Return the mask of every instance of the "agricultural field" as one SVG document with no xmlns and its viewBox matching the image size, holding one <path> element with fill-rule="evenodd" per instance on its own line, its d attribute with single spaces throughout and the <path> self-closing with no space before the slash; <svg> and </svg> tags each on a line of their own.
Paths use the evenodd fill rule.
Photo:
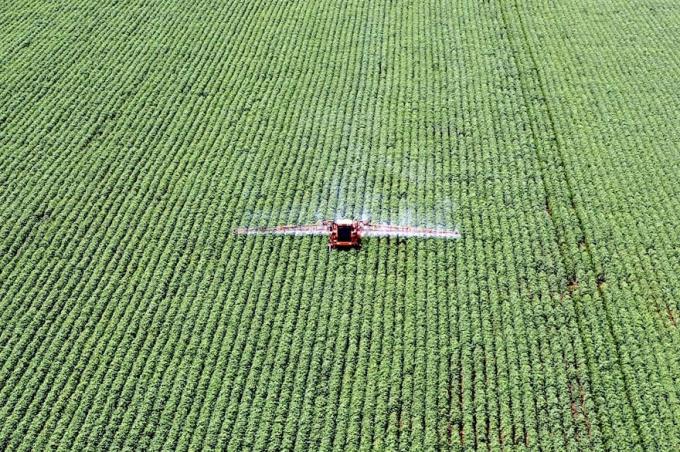
<svg viewBox="0 0 680 452">
<path fill-rule="evenodd" d="M 204 449 L 253 450 L 415 450 L 460 449 L 680 450 L 680 3 L 668 0 L 297 0 L 71 0 L 15 0 L 0 7 L 0 450 Z M 361 250 L 328 252 L 323 236 L 236 236 L 235 228 L 310 223 L 341 216 L 394 224 L 460 229 L 461 240 L 367 238 Z"/>
</svg>

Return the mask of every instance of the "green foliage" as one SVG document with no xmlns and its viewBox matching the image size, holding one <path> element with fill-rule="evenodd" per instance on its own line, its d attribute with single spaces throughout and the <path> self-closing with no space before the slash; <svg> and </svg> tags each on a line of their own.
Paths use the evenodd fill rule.
<svg viewBox="0 0 680 452">
<path fill-rule="evenodd" d="M 375 450 L 467 449 L 680 450 L 680 184 L 679 7 L 663 1 L 315 1 L 19 1 L 0 6 L 0 405 L 0 450 L 84 449 Z M 369 217 L 378 222 L 460 226 L 461 241 L 367 238 L 361 252 L 327 252 L 324 237 L 233 236 L 234 227 L 311 222 L 336 216 Z"/>
</svg>

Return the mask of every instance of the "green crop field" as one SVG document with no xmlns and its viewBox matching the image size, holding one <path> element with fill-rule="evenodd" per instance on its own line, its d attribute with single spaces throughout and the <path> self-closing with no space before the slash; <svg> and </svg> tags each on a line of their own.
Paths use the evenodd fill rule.
<svg viewBox="0 0 680 452">
<path fill-rule="evenodd" d="M 527 449 L 680 450 L 680 3 L 672 0 L 225 0 L 15 1 L 0 3 L 0 450 L 204 449 L 337 450 Z M 235 228 L 310 223 L 340 217 L 369 219 L 377 223 L 460 229 L 462 239 L 365 238 L 361 250 L 328 252 L 324 236 L 236 235 Z"/>
</svg>

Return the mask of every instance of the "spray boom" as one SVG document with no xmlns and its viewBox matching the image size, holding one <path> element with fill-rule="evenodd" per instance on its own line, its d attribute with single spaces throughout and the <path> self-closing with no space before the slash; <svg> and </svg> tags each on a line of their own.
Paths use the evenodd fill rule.
<svg viewBox="0 0 680 452">
<path fill-rule="evenodd" d="M 396 226 L 385 224 L 372 224 L 367 221 L 346 219 L 324 221 L 319 223 L 306 225 L 293 225 L 259 228 L 238 228 L 235 232 L 239 234 L 270 235 L 328 235 L 329 239 L 328 248 L 335 249 L 360 248 L 362 237 L 398 237 L 409 238 L 414 237 L 425 238 L 460 239 L 462 234 L 456 229 L 452 230 L 404 226 Z"/>
</svg>

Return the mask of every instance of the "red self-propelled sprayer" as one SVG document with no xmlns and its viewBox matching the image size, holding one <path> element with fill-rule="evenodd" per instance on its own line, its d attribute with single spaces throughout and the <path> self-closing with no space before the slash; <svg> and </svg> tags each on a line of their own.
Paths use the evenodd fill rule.
<svg viewBox="0 0 680 452">
<path fill-rule="evenodd" d="M 461 238 L 460 232 L 456 229 L 452 230 L 406 226 L 396 226 L 384 224 L 373 224 L 367 221 L 347 219 L 338 219 L 325 221 L 319 223 L 306 225 L 293 225 L 258 228 L 240 228 L 234 231 L 238 234 L 248 234 L 263 235 L 267 234 L 282 235 L 328 235 L 329 239 L 328 246 L 332 249 L 339 249 L 360 248 L 362 237 L 411 237 L 457 239 Z"/>
</svg>

